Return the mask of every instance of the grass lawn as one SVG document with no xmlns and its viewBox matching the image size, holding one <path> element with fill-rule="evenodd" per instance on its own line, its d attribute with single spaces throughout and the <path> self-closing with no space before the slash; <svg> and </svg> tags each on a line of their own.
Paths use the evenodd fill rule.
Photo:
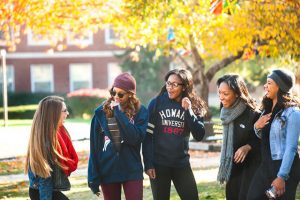
<svg viewBox="0 0 300 200">
<path fill-rule="evenodd" d="M 86 183 L 86 176 L 81 176 L 79 177 L 74 177 L 70 178 L 72 186 L 71 190 L 64 193 L 72 200 L 96 200 L 103 199 L 102 195 L 99 199 L 98 197 L 91 192 Z M 7 184 L 0 184 L 0 199 L 18 199 L 23 200 L 28 199 L 28 182 L 15 182 Z M 198 183 L 199 199 L 210 199 L 212 200 L 225 199 L 224 192 L 224 186 L 220 186 L 217 182 L 207 182 L 203 183 Z M 149 183 L 145 183 L 143 200 L 151 200 L 152 198 L 151 187 L 150 189 Z M 171 200 L 180 200 L 173 186 L 172 185 L 171 192 Z M 149 182 L 149 180 L 145 180 L 145 182 Z M 124 199 L 126 198 L 121 198 Z"/>
<path fill-rule="evenodd" d="M 197 181 L 197 185 L 199 193 L 199 199 L 202 200 L 218 200 L 225 199 L 225 190 L 224 185 L 220 185 L 215 181 L 205 181 L 205 177 L 199 176 L 199 172 L 203 172 L 202 175 L 209 174 L 209 170 L 213 169 L 194 169 L 195 176 Z M 100 200 L 104 198 L 102 197 L 99 198 L 91 192 L 87 185 L 87 176 L 71 176 L 70 180 L 72 187 L 70 191 L 64 193 L 72 200 Z M 0 183 L 0 199 L 6 199 L 23 200 L 28 199 L 28 181 L 21 181 L 19 182 Z M 24 165 L 24 157 L 18 157 L 17 159 L 5 161 L 0 161 L 0 175 L 12 174 L 16 174 L 23 173 Z M 152 200 L 152 195 L 150 185 L 146 175 L 145 174 L 144 187 L 144 195 L 143 200 Z M 88 159 L 88 152 L 78 152 L 80 162 L 79 164 L 79 168 L 86 168 Z M 171 200 L 180 200 L 173 185 L 171 191 Z M 300 187 L 298 187 L 296 199 L 300 199 Z M 121 199 L 125 199 L 124 197 Z"/>
<path fill-rule="evenodd" d="M 70 178 L 72 186 L 71 190 L 65 193 L 69 198 L 71 200 L 103 200 L 102 196 L 99 198 L 91 192 L 86 183 L 86 176 L 81 176 L 75 177 Z M 28 182 L 23 181 L 21 182 L 14 182 L 7 184 L 0 183 L 0 199 L 28 200 Z M 199 200 L 225 200 L 225 187 L 220 185 L 216 182 L 202 182 L 197 184 L 198 189 L 199 193 Z M 149 185 L 148 180 L 146 180 L 144 185 L 143 200 L 152 200 L 151 189 Z M 171 192 L 171 200 L 180 200 L 173 186 L 172 185 Z M 300 199 L 300 188 L 298 187 L 296 199 Z M 124 197 L 121 199 L 125 199 Z"/>
<path fill-rule="evenodd" d="M 87 180 L 86 176 L 71 176 L 70 180 L 72 187 L 70 191 L 66 192 L 66 195 L 71 199 L 78 200 L 96 200 L 103 199 L 103 197 L 99 198 L 91 192 L 87 185 Z M 28 181 L 22 181 L 18 182 L 0 183 L 0 199 L 18 199 L 23 200 L 28 199 Z M 224 187 L 215 182 L 203 182 L 198 184 L 199 195 L 200 199 L 224 199 Z M 24 167 L 24 163 L 25 157 L 19 157 L 13 160 L 0 161 L 0 175 L 14 174 L 18 174 L 23 173 Z M 145 174 L 144 187 L 144 195 L 143 199 L 148 200 L 152 199 L 152 195 L 149 181 Z M 88 152 L 78 152 L 79 160 L 79 168 L 86 168 L 88 160 Z M 173 186 L 172 185 L 171 195 L 173 200 L 179 200 L 179 198 Z M 199 169 L 202 170 L 208 170 L 206 169 Z"/>
</svg>

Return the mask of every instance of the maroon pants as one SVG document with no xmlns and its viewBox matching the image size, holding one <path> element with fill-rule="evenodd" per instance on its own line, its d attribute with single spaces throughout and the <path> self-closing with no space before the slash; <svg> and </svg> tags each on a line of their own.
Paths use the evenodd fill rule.
<svg viewBox="0 0 300 200">
<path fill-rule="evenodd" d="M 121 200 L 121 187 L 123 186 L 124 193 L 126 198 L 126 200 L 142 200 L 143 198 L 143 180 L 136 180 L 134 181 L 130 181 L 119 183 L 105 184 L 101 184 L 102 192 L 103 192 L 104 200 Z"/>
</svg>

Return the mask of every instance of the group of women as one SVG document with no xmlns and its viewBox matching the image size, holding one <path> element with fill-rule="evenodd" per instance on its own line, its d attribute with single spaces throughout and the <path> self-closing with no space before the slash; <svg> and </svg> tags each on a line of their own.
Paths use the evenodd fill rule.
<svg viewBox="0 0 300 200">
<path fill-rule="evenodd" d="M 189 145 L 190 133 L 196 141 L 201 141 L 205 134 L 203 118 L 207 110 L 206 104 L 194 91 L 191 73 L 185 69 L 176 69 L 168 72 L 165 77 L 165 84 L 158 95 L 150 101 L 148 109 L 142 105 L 136 95 L 136 82 L 133 76 L 128 73 L 123 73 L 116 77 L 110 91 L 110 97 L 96 109 L 91 123 L 90 136 L 90 154 L 88 168 L 88 184 L 92 191 L 99 196 L 102 190 L 104 200 L 120 200 L 122 187 L 126 200 L 143 200 L 143 170 L 149 176 L 154 200 L 170 200 L 170 190 L 172 181 L 180 198 L 184 200 L 199 200 L 197 186 L 189 160 Z M 300 125 L 300 101 L 290 91 L 294 83 L 294 75 L 289 71 L 277 69 L 270 73 L 264 86 L 265 92 L 260 109 L 250 95 L 243 79 L 237 75 L 225 75 L 218 79 L 217 84 L 221 107 L 220 117 L 223 127 L 223 140 L 219 170 L 217 178 L 220 183 L 226 183 L 226 200 L 235 200 L 294 199 L 300 176 L 299 156 L 297 150 Z M 29 175 L 30 185 L 29 194 L 31 199 L 68 199 L 55 185 L 55 176 L 57 165 L 67 177 L 76 169 L 78 158 L 67 131 L 62 124 L 68 113 L 62 97 L 50 96 L 41 101 L 34 117 L 27 155 L 26 169 Z M 141 156 L 141 149 L 143 156 L 143 163 Z"/>
</svg>

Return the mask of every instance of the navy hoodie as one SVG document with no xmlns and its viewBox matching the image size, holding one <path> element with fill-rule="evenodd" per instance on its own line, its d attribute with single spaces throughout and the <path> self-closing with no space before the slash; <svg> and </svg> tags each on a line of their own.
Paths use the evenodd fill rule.
<svg viewBox="0 0 300 200">
<path fill-rule="evenodd" d="M 112 137 L 108 128 L 106 116 L 102 105 L 96 109 L 91 125 L 90 136 L 90 154 L 88 168 L 88 184 L 92 191 L 95 193 L 99 192 L 99 185 L 103 183 L 114 183 L 123 182 L 131 180 L 143 180 L 143 168 L 140 153 L 141 145 L 146 133 L 148 118 L 148 110 L 142 105 L 138 113 L 134 116 L 133 120 L 129 120 L 127 116 L 117 107 L 114 107 L 113 111 L 120 131 L 121 139 L 121 147 L 119 153 L 115 148 L 112 142 Z"/>
<path fill-rule="evenodd" d="M 202 117 L 197 116 L 193 113 L 192 109 L 186 110 L 181 106 L 181 101 L 180 103 L 174 100 L 169 99 L 167 92 L 153 99 L 148 106 L 149 114 L 149 120 L 146 137 L 143 143 L 143 153 L 145 169 L 146 170 L 153 168 L 155 164 L 171 167 L 183 167 L 189 165 L 189 153 L 188 155 L 190 132 L 196 140 L 199 141 L 204 137 L 205 131 Z"/>
</svg>

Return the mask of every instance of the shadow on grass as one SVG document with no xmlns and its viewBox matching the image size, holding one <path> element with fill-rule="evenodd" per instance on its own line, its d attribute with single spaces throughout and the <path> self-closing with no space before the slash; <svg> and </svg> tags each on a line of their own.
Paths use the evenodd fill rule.
<svg viewBox="0 0 300 200">
<path fill-rule="evenodd" d="M 2 183 L 0 185 L 0 199 L 6 199 L 10 198 L 14 199 L 18 198 L 25 197 L 24 200 L 25 199 L 29 199 L 29 198 L 25 198 L 27 197 L 28 197 L 28 182 L 24 181 L 20 182 L 18 182 Z"/>
<path fill-rule="evenodd" d="M 99 198 L 91 192 L 86 183 L 86 176 L 80 176 L 78 177 L 71 177 L 70 179 L 72 186 L 71 190 L 64 193 L 72 200 L 103 200 L 103 195 Z M 22 182 L 0 183 L 0 199 L 12 199 L 25 200 L 29 199 L 28 196 L 28 181 L 22 181 Z M 197 184 L 199 195 L 199 199 L 204 200 L 225 200 L 225 186 L 221 185 L 216 182 L 202 182 Z M 149 180 L 145 180 L 144 183 L 143 200 L 152 200 L 152 194 L 151 189 L 149 185 Z M 180 200 L 173 185 L 171 188 L 171 200 Z M 298 186 L 296 199 L 300 199 L 300 186 Z M 125 199 L 123 194 L 122 200 Z"/>
<path fill-rule="evenodd" d="M 96 200 L 103 199 L 103 195 L 99 198 L 91 192 L 86 183 L 86 177 L 82 176 L 80 177 L 73 177 L 70 179 L 72 186 L 71 190 L 64 193 L 72 200 Z M 23 182 L 6 183 L 0 184 L 0 199 L 24 199 L 22 200 L 28 199 L 28 181 L 21 181 Z M 224 199 L 224 187 L 219 185 L 215 182 L 210 182 L 206 183 L 198 183 L 199 199 Z M 145 183 L 144 189 L 143 194 L 143 200 L 152 200 L 152 195 L 151 189 L 149 183 Z M 180 200 L 173 185 L 171 188 L 171 200 Z M 123 194 L 122 199 L 125 199 Z M 145 180 L 148 181 L 150 180 Z"/>
</svg>

